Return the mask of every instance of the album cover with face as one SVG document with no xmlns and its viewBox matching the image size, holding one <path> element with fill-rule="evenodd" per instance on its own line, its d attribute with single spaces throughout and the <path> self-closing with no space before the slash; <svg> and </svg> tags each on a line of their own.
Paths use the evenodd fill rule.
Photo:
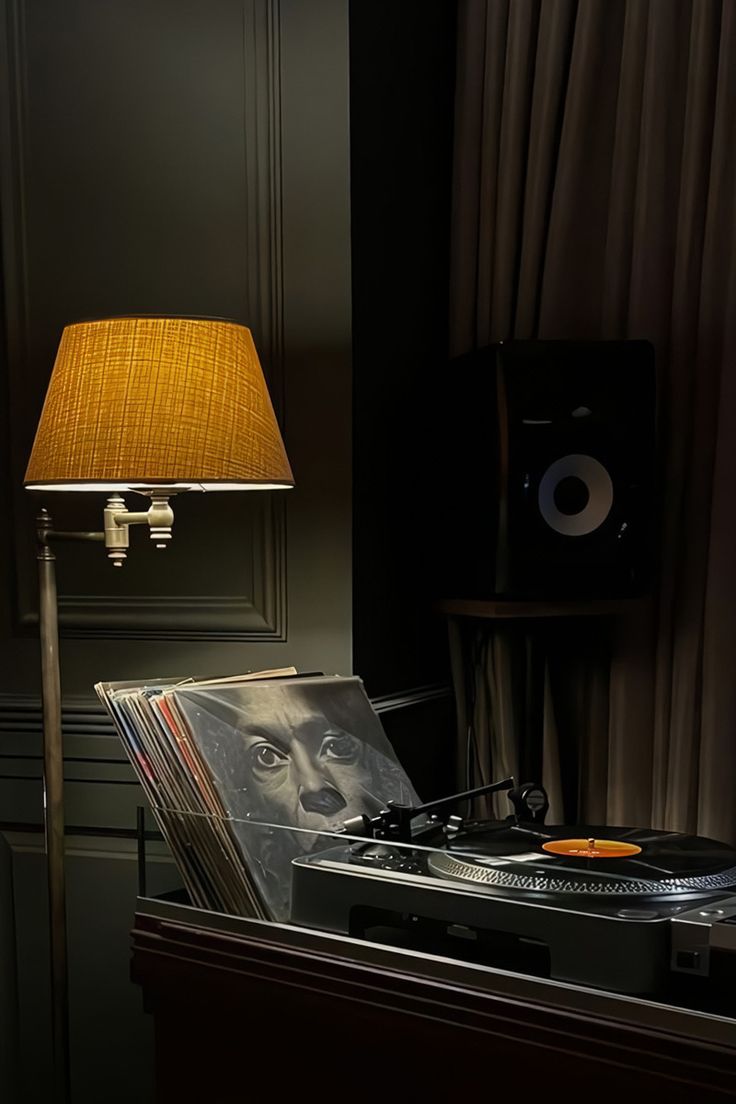
<svg viewBox="0 0 736 1104">
<path fill-rule="evenodd" d="M 360 814 L 375 815 L 391 800 L 407 804 L 418 804 L 418 798 L 402 768 L 358 677 L 319 677 L 171 688 L 163 692 L 166 704 L 191 741 L 193 758 L 202 765 L 200 787 L 220 807 L 268 915 L 277 920 L 288 920 L 292 860 L 332 842 L 319 834 L 340 831 L 345 821 Z"/>
</svg>

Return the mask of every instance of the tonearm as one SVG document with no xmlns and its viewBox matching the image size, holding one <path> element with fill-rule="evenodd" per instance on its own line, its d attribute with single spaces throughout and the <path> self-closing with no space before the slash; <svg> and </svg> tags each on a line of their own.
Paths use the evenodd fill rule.
<svg viewBox="0 0 736 1104">
<path fill-rule="evenodd" d="M 521 823 L 543 823 L 549 804 L 546 792 L 542 786 L 535 783 L 517 785 L 513 776 L 508 778 L 415 806 L 389 801 L 386 808 L 373 817 L 363 814 L 345 821 L 342 830 L 346 834 L 368 838 L 409 842 L 416 837 L 412 832 L 412 822 L 421 815 L 429 818 L 428 827 L 435 828 L 440 824 L 458 830 L 463 819 L 452 814 L 452 810 L 459 802 L 468 801 L 480 796 L 506 790 L 514 809 L 511 819 Z"/>
</svg>

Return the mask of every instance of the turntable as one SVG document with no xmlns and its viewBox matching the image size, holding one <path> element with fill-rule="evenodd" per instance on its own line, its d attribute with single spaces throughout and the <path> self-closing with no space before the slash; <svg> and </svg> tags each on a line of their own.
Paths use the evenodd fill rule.
<svg viewBox="0 0 736 1104">
<path fill-rule="evenodd" d="M 699 837 L 648 829 L 601 826 L 545 826 L 548 803 L 542 787 L 531 784 L 517 788 L 512 778 L 415 808 L 392 805 L 374 818 L 358 818 L 345 824 L 346 841 L 293 861 L 292 923 L 378 941 L 397 941 L 433 952 L 629 994 L 655 993 L 677 976 L 713 977 L 719 955 L 736 949 L 736 851 L 722 843 Z M 445 815 L 458 800 L 505 788 L 516 810 L 506 821 L 478 822 Z"/>
</svg>

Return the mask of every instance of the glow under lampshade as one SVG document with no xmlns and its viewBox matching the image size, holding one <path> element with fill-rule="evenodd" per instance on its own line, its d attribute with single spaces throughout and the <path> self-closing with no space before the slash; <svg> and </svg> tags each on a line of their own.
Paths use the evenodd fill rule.
<svg viewBox="0 0 736 1104">
<path fill-rule="evenodd" d="M 64 328 L 24 482 L 28 489 L 71 490 L 121 490 L 157 485 L 177 485 L 208 490 L 292 487 L 293 477 L 249 328 L 232 322 L 172 317 L 129 317 L 78 323 Z"/>
</svg>

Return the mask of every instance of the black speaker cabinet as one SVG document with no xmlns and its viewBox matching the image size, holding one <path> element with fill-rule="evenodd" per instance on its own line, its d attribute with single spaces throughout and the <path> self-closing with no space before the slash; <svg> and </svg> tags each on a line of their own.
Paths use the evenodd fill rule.
<svg viewBox="0 0 736 1104">
<path fill-rule="evenodd" d="M 442 386 L 437 388 L 436 418 L 445 440 L 438 440 L 436 489 L 440 500 L 442 566 L 439 571 L 444 598 L 507 598 L 614 597 L 644 593 L 652 575 L 652 544 L 654 513 L 655 370 L 652 345 L 645 341 L 593 342 L 503 342 L 453 360 Z"/>
</svg>

